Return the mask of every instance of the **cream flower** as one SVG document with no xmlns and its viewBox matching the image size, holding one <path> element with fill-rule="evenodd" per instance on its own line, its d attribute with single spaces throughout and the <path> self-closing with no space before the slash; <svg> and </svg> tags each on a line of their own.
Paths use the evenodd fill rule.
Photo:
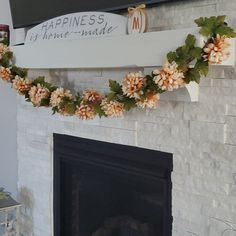
<svg viewBox="0 0 236 236">
<path fill-rule="evenodd" d="M 216 38 L 213 39 L 211 43 L 207 44 L 205 48 L 203 49 L 204 53 L 203 57 L 204 57 L 205 60 L 209 62 L 209 64 L 220 64 L 229 57 L 230 54 L 229 47 L 230 46 L 229 39 L 224 36 L 217 35 Z"/>
<path fill-rule="evenodd" d="M 103 95 L 97 91 L 93 89 L 89 89 L 91 90 L 86 90 L 83 94 L 83 99 L 85 102 L 92 103 L 101 102 L 102 98 L 103 100 Z"/>
<path fill-rule="evenodd" d="M 8 52 L 9 52 L 9 48 L 5 45 L 6 44 L 0 43 L 0 60 L 1 60 L 4 54 Z"/>
<path fill-rule="evenodd" d="M 155 108 L 157 104 L 157 103 L 160 98 L 159 94 L 152 92 L 150 92 L 145 99 L 137 101 L 137 103 L 136 103 L 138 107 L 143 108 Z"/>
<path fill-rule="evenodd" d="M 143 86 L 145 82 L 145 80 L 141 72 L 137 72 L 135 73 L 128 73 L 124 78 L 122 86 L 122 90 L 124 94 L 131 98 L 139 98 L 142 93 L 141 91 L 140 91 Z"/>
<path fill-rule="evenodd" d="M 70 91 L 71 90 L 66 90 L 63 88 L 57 88 L 56 90 L 51 93 L 50 101 L 50 105 L 53 107 L 55 107 L 59 106 L 62 101 L 63 98 L 66 97 L 70 99 L 74 98 L 73 97 Z"/>
<path fill-rule="evenodd" d="M 161 70 L 154 70 L 153 73 L 155 75 L 154 77 L 154 81 L 162 90 L 166 90 L 171 91 L 174 89 L 178 89 L 179 87 L 183 87 L 185 84 L 184 79 L 183 81 L 184 75 L 181 71 L 180 72 L 177 68 L 177 64 L 174 62 L 170 63 L 167 61 L 164 65 Z"/>
<path fill-rule="evenodd" d="M 43 99 L 48 99 L 50 95 L 50 93 L 48 89 L 44 87 L 43 88 L 40 84 L 36 84 L 38 85 L 36 86 L 31 87 L 30 92 L 29 90 L 29 95 L 30 99 L 34 106 L 40 106 Z"/>
<path fill-rule="evenodd" d="M 11 72 L 12 71 L 8 68 L 1 66 L 0 69 L 0 78 L 5 81 L 7 82 L 11 82 L 12 77 Z"/>
<path fill-rule="evenodd" d="M 124 109 L 124 105 L 121 103 L 117 101 L 108 101 L 107 99 L 103 99 L 101 105 L 102 109 L 105 113 L 108 116 L 115 117 L 119 117 L 123 115 Z"/>
<path fill-rule="evenodd" d="M 24 94 L 24 93 L 29 91 L 32 86 L 32 82 L 28 79 L 22 78 L 20 76 L 16 75 L 14 80 L 13 81 L 13 88 L 18 91 L 19 94 Z"/>
<path fill-rule="evenodd" d="M 95 119 L 93 118 L 97 115 L 96 114 L 92 106 L 88 105 L 79 105 L 81 106 L 77 107 L 77 109 L 75 113 L 75 115 L 77 115 L 80 119 L 84 120 Z"/>
</svg>

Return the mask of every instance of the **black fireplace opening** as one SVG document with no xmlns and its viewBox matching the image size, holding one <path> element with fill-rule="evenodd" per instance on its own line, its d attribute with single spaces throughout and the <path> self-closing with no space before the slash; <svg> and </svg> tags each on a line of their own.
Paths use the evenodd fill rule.
<svg viewBox="0 0 236 236">
<path fill-rule="evenodd" d="M 54 134 L 54 236 L 172 236 L 171 191 L 172 187 L 171 180 L 171 174 L 173 166 L 172 154 L 140 148 L 74 137 L 66 135 Z"/>
</svg>

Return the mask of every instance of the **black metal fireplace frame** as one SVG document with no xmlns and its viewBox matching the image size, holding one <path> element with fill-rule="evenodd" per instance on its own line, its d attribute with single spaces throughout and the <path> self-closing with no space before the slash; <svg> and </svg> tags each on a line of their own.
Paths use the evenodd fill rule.
<svg viewBox="0 0 236 236">
<path fill-rule="evenodd" d="M 53 165 L 54 169 L 53 174 L 54 177 L 53 182 L 53 188 L 54 192 L 53 197 L 54 231 L 54 236 L 62 236 L 61 233 L 60 210 L 61 206 L 60 194 L 55 194 L 60 192 L 60 163 L 64 160 L 75 160 L 83 164 L 88 164 L 92 162 L 95 165 L 104 167 L 107 165 L 115 170 L 121 168 L 125 171 L 134 173 L 135 172 L 144 176 L 148 176 L 156 180 L 163 182 L 164 180 L 166 188 L 164 192 L 165 208 L 164 223 L 166 227 L 164 229 L 163 236 L 172 236 L 172 211 L 171 203 L 172 193 L 171 173 L 173 169 L 173 159 L 172 154 L 158 151 L 135 147 L 110 143 L 87 139 L 65 135 L 59 134 L 54 134 L 54 161 Z"/>
</svg>

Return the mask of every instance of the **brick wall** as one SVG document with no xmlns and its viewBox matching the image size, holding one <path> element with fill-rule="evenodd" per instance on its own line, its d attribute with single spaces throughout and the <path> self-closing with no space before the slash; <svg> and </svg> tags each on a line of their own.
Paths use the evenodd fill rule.
<svg viewBox="0 0 236 236">
<path fill-rule="evenodd" d="M 51 116 L 51 110 L 44 108 L 34 108 L 22 98 L 18 97 L 18 141 L 19 181 L 20 198 L 23 203 L 22 214 L 22 235 L 47 236 L 53 236 L 52 224 L 52 134 L 55 132 L 93 139 L 148 148 L 173 153 L 174 159 L 174 170 L 172 175 L 173 187 L 173 236 L 236 236 L 236 76 L 235 67 L 212 67 L 209 76 L 203 79 L 200 85 L 200 97 L 197 103 L 170 101 L 160 101 L 158 109 L 145 111 L 136 109 L 125 114 L 124 118 L 114 119 L 103 118 L 90 121 L 82 121 L 75 117 L 62 117 L 57 115 Z M 157 30 L 190 27 L 194 26 L 193 20 L 200 16 L 226 14 L 231 25 L 236 26 L 236 0 L 192 0 L 162 5 L 149 10 L 150 24 L 150 30 Z M 78 90 L 91 87 L 105 91 L 108 79 L 115 79 L 120 80 L 126 72 L 133 69 L 89 70 L 69 70 L 35 71 L 31 74 L 46 74 L 56 83 Z"/>
</svg>

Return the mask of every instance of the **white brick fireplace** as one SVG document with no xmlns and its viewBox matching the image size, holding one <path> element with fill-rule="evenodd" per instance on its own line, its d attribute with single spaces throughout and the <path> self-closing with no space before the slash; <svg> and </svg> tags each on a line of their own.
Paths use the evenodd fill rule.
<svg viewBox="0 0 236 236">
<path fill-rule="evenodd" d="M 236 236 L 236 76 L 235 67 L 211 67 L 209 75 L 200 82 L 199 102 L 160 101 L 158 109 L 145 111 L 136 109 L 131 112 L 127 112 L 124 117 L 119 119 L 97 118 L 92 121 L 82 121 L 75 117 L 64 117 L 57 115 L 51 115 L 51 110 L 46 108 L 33 108 L 31 104 L 25 102 L 22 97 L 18 97 L 18 109 L 17 114 L 18 130 L 18 147 L 19 177 L 18 186 L 20 194 L 19 199 L 22 203 L 21 232 L 23 236 L 53 236 L 53 133 L 57 133 L 127 145 L 141 147 L 173 153 L 174 167 L 172 178 L 173 187 L 172 196 L 173 236 Z M 226 14 L 231 25 L 236 27 L 236 0 L 194 0 L 163 5 L 149 10 L 150 24 L 150 30 L 157 30 L 182 28 L 193 26 L 193 20 L 200 16 L 205 16 Z M 97 69 L 43 70 L 31 71 L 31 74 L 45 74 L 53 81 L 59 85 L 67 86 L 76 90 L 92 87 L 102 91 L 106 90 L 108 79 L 121 80 L 127 71 L 137 70 L 137 68 L 118 69 Z"/>
</svg>

